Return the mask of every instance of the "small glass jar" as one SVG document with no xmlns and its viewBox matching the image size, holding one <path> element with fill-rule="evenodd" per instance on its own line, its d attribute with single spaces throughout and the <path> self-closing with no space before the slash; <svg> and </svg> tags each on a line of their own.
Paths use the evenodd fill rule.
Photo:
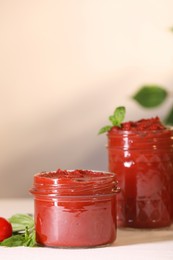
<svg viewBox="0 0 173 260">
<path fill-rule="evenodd" d="M 59 170 L 52 172 L 44 172 L 34 175 L 34 181 L 33 186 L 30 192 L 34 195 L 36 240 L 39 245 L 53 247 L 93 247 L 112 243 L 116 238 L 116 232 L 117 228 L 116 221 L 116 195 L 119 190 L 117 185 L 116 176 L 114 173 L 83 170 Z"/>
<path fill-rule="evenodd" d="M 158 228 L 171 225 L 172 219 L 171 215 L 173 211 L 173 162 L 172 158 L 173 152 L 173 130 L 169 129 L 163 129 L 159 130 L 145 130 L 137 131 L 113 130 L 108 133 L 108 148 L 109 170 L 112 172 L 116 172 L 118 181 L 122 192 L 117 196 L 117 216 L 118 226 L 140 228 Z"/>
</svg>

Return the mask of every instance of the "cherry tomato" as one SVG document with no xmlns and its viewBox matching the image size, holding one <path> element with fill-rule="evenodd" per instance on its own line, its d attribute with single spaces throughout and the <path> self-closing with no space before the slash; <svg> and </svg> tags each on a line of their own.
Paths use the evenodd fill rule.
<svg viewBox="0 0 173 260">
<path fill-rule="evenodd" d="M 11 223 L 4 218 L 2 217 L 0 217 L 0 242 L 1 242 L 5 239 L 11 236 L 12 236 L 12 227 Z"/>
</svg>

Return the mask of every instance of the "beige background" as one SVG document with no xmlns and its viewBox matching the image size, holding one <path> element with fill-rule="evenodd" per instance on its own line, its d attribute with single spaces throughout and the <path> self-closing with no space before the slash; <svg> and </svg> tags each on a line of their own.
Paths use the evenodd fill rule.
<svg viewBox="0 0 173 260">
<path fill-rule="evenodd" d="M 0 0 L 0 132 L 0 197 L 23 197 L 28 196 L 28 190 L 31 186 L 33 174 L 38 171 L 62 168 L 66 169 L 83 168 L 103 170 L 107 170 L 106 136 L 96 136 L 99 128 L 108 123 L 107 117 L 113 111 L 116 106 L 125 105 L 127 109 L 126 120 L 159 115 L 163 117 L 171 105 L 171 97 L 160 107 L 151 111 L 143 109 L 130 98 L 143 83 L 155 83 L 164 85 L 168 90 L 172 91 L 173 75 L 173 35 L 168 29 L 173 26 L 173 0 L 167 0 L 78 0 Z"/>
</svg>

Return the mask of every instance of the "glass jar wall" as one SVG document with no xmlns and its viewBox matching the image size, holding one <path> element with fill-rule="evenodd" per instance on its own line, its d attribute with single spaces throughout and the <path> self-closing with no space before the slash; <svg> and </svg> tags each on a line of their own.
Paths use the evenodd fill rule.
<svg viewBox="0 0 173 260">
<path fill-rule="evenodd" d="M 119 190 L 116 179 L 116 175 L 113 173 L 93 171 L 83 170 L 66 171 L 60 170 L 54 172 L 48 172 L 36 174 L 34 177 L 34 183 L 31 192 L 34 196 L 35 212 L 35 219 L 36 239 L 37 243 L 43 246 L 60 247 L 93 247 L 112 243 L 116 238 L 117 225 L 116 218 L 116 194 Z"/>
<path fill-rule="evenodd" d="M 121 189 L 121 193 L 117 195 L 118 206 L 117 218 L 119 226 L 143 228 L 155 228 L 169 226 L 172 222 L 173 200 L 173 162 L 172 158 L 173 152 L 173 130 L 167 129 L 143 131 L 144 130 L 138 131 L 119 131 L 112 129 L 108 134 L 108 148 L 109 170 L 115 172 L 116 172 L 118 181 Z"/>
</svg>

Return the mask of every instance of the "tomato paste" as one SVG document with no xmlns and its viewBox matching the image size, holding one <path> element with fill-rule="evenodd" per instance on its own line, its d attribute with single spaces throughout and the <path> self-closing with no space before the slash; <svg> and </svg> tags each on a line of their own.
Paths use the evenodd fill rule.
<svg viewBox="0 0 173 260">
<path fill-rule="evenodd" d="M 172 217 L 171 217 L 173 206 L 173 197 L 172 193 L 173 189 L 173 162 L 172 158 L 173 152 L 173 130 L 169 129 L 162 125 L 158 117 L 155 118 L 143 119 L 136 122 L 124 122 L 121 127 L 113 127 L 108 133 L 108 148 L 109 170 L 115 172 L 122 192 L 117 195 L 118 205 L 117 214 L 118 226 L 146 228 L 155 228 L 167 226 L 171 224 Z"/>
<path fill-rule="evenodd" d="M 85 170 L 75 170 L 71 171 L 58 169 L 57 171 L 51 172 L 45 172 L 39 173 L 34 176 L 34 183 L 31 192 L 34 196 L 35 206 L 35 219 L 36 239 L 37 243 L 43 246 L 58 247 L 92 247 L 112 243 L 116 238 L 116 232 L 117 228 L 116 223 L 116 194 L 119 189 L 117 185 L 116 176 L 114 173 L 110 173 Z"/>
</svg>

